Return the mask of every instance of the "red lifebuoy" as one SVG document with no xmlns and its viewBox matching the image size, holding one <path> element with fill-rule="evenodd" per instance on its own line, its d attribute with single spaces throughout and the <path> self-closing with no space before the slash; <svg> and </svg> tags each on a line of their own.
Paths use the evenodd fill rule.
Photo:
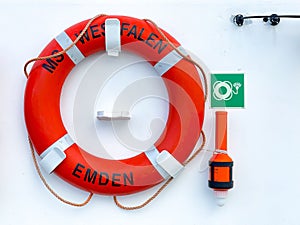
<svg viewBox="0 0 300 225">
<path fill-rule="evenodd" d="M 38 61 L 32 67 L 25 91 L 25 117 L 28 133 L 36 151 L 42 158 L 51 151 L 57 151 L 55 155 L 49 156 L 49 160 L 57 160 L 56 156 L 59 152 L 59 146 L 65 145 L 63 160 L 53 171 L 66 181 L 84 190 L 98 194 L 111 195 L 125 195 L 141 191 L 151 187 L 161 182 L 165 179 L 154 163 L 150 160 L 147 151 L 131 158 L 119 160 L 113 160 L 96 157 L 90 154 L 71 141 L 66 145 L 69 139 L 60 114 L 60 97 L 63 84 L 70 71 L 80 61 L 94 53 L 105 50 L 105 20 L 109 18 L 116 18 L 121 22 L 120 31 L 122 50 L 130 51 L 141 56 L 156 68 L 159 74 L 163 79 L 167 88 L 170 102 L 168 119 L 163 134 L 155 144 L 156 151 L 160 152 L 166 150 L 182 163 L 189 157 L 201 133 L 204 115 L 204 94 L 198 72 L 193 64 L 183 59 L 177 55 L 177 61 L 166 70 L 158 69 L 168 57 L 176 55 L 173 48 L 165 41 L 154 26 L 147 21 L 125 16 L 102 16 L 93 21 L 84 35 L 76 45 L 65 54 L 50 59 Z M 60 35 L 51 41 L 41 53 L 40 56 L 50 55 L 58 52 L 66 48 L 60 42 L 63 38 L 66 44 L 75 40 L 86 25 L 88 21 L 83 21 L 67 29 Z M 176 47 L 180 47 L 179 43 L 169 34 L 164 31 L 163 32 Z"/>
</svg>

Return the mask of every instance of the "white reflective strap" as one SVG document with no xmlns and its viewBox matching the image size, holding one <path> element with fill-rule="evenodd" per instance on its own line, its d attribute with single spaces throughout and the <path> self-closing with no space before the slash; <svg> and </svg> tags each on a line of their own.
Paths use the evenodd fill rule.
<svg viewBox="0 0 300 225">
<path fill-rule="evenodd" d="M 214 151 L 214 153 L 219 154 L 227 154 L 227 150 L 217 149 Z"/>
<path fill-rule="evenodd" d="M 57 148 L 55 148 L 47 154 L 40 162 L 41 167 L 49 174 L 51 174 L 56 167 L 66 158 L 66 156 L 64 152 Z"/>
<path fill-rule="evenodd" d="M 157 150 L 155 146 L 152 146 L 154 147 L 146 151 L 145 152 L 145 153 L 150 162 L 151 162 L 153 166 L 161 176 L 165 179 L 166 179 L 170 177 L 168 173 L 161 167 L 160 167 L 156 161 L 157 156 L 160 154 L 158 150 Z"/>
<path fill-rule="evenodd" d="M 66 52 L 69 57 L 73 62 L 75 65 L 82 61 L 85 57 L 84 56 L 81 52 L 77 47 L 75 44 L 72 48 L 71 48 Z M 65 49 L 69 47 L 73 42 L 69 36 L 64 32 L 64 31 L 55 38 L 58 43 L 61 47 L 63 49 Z"/>
<path fill-rule="evenodd" d="M 117 19 L 115 18 L 105 19 L 105 44 L 108 55 L 113 56 L 118 56 L 121 51 L 121 47 L 120 28 L 120 21 Z"/>
<path fill-rule="evenodd" d="M 156 157 L 156 161 L 160 167 L 161 166 L 172 178 L 176 177 L 184 168 L 184 166 L 172 155 L 168 152 L 168 151 L 164 150 Z"/>
<path fill-rule="evenodd" d="M 172 51 L 164 57 L 158 62 L 154 65 L 154 68 L 160 76 L 163 76 L 164 72 L 165 73 L 183 58 L 176 52 L 176 50 L 174 50 Z M 179 46 L 177 49 L 185 55 L 187 55 L 187 53 L 183 47 Z"/>
<path fill-rule="evenodd" d="M 40 156 L 42 159 L 40 162 L 41 167 L 49 174 L 52 173 L 55 168 L 66 158 L 66 154 L 63 152 L 67 149 L 72 145 L 74 144 L 74 142 L 71 137 L 67 134 L 65 135 L 59 139 L 44 151 Z"/>
<path fill-rule="evenodd" d="M 102 120 L 129 120 L 131 118 L 129 112 L 125 111 L 115 112 L 99 111 L 97 113 L 97 119 Z"/>
</svg>

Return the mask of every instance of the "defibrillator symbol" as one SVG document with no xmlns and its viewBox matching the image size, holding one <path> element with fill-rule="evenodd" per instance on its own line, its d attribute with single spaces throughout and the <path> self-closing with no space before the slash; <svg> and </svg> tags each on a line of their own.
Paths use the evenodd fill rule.
<svg viewBox="0 0 300 225">
<path fill-rule="evenodd" d="M 211 74 L 211 107 L 244 107 L 244 74 Z"/>
</svg>

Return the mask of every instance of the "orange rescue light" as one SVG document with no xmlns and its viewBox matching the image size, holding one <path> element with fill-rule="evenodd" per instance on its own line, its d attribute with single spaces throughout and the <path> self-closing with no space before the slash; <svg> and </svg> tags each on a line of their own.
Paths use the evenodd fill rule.
<svg viewBox="0 0 300 225">
<path fill-rule="evenodd" d="M 210 174 L 208 183 L 210 188 L 213 188 L 218 201 L 219 207 L 224 205 L 228 190 L 233 187 L 232 172 L 233 163 L 232 159 L 228 156 L 227 151 L 227 111 L 216 111 L 216 117 L 215 140 L 215 151 L 209 162 L 210 169 L 209 172 Z"/>
</svg>

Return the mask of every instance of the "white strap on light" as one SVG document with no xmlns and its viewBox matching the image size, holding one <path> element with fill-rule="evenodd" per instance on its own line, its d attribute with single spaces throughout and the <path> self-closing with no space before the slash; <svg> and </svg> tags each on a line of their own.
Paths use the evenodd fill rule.
<svg viewBox="0 0 300 225">
<path fill-rule="evenodd" d="M 130 112 L 125 111 L 115 112 L 99 111 L 97 113 L 97 119 L 102 120 L 109 120 L 107 121 L 114 120 L 129 120 L 131 117 L 129 113 Z"/>
<path fill-rule="evenodd" d="M 217 149 L 214 151 L 214 153 L 219 154 L 227 154 L 227 150 Z"/>
<path fill-rule="evenodd" d="M 167 151 L 165 150 L 163 150 L 156 158 L 156 160 L 157 164 L 165 170 L 171 177 L 175 178 L 184 168 L 184 167 L 181 163 L 177 161 L 177 159 Z"/>
<path fill-rule="evenodd" d="M 81 52 L 75 44 L 73 47 L 69 49 L 66 53 L 73 62 L 75 65 L 82 61 L 85 57 Z M 55 39 L 61 47 L 63 49 L 65 49 L 69 47 L 73 42 L 69 36 L 63 31 L 62 33 L 58 35 Z"/>
<path fill-rule="evenodd" d="M 153 166 L 161 176 L 165 179 L 169 178 L 171 176 L 159 165 L 158 164 L 156 160 L 157 156 L 160 154 L 156 147 L 154 145 L 153 148 L 149 149 L 150 150 L 145 151 L 145 153 L 147 157 Z"/>
<path fill-rule="evenodd" d="M 63 152 L 67 149 L 72 145 L 74 144 L 74 142 L 69 135 L 70 134 L 65 135 L 59 139 L 44 151 L 40 156 L 42 159 L 40 162 L 41 167 L 49 174 L 52 173 L 55 168 L 66 158 L 66 154 Z"/>
<path fill-rule="evenodd" d="M 105 40 L 106 50 L 109 56 L 118 56 L 121 51 L 121 47 L 120 28 L 120 21 L 117 19 L 115 18 L 105 19 Z"/>
<path fill-rule="evenodd" d="M 154 65 L 154 68 L 160 76 L 164 76 L 162 75 L 167 72 L 170 69 L 183 58 L 176 52 L 176 50 L 174 50 L 172 51 L 164 57 L 158 62 Z M 180 46 L 177 49 L 185 55 L 188 55 L 184 48 Z"/>
</svg>

